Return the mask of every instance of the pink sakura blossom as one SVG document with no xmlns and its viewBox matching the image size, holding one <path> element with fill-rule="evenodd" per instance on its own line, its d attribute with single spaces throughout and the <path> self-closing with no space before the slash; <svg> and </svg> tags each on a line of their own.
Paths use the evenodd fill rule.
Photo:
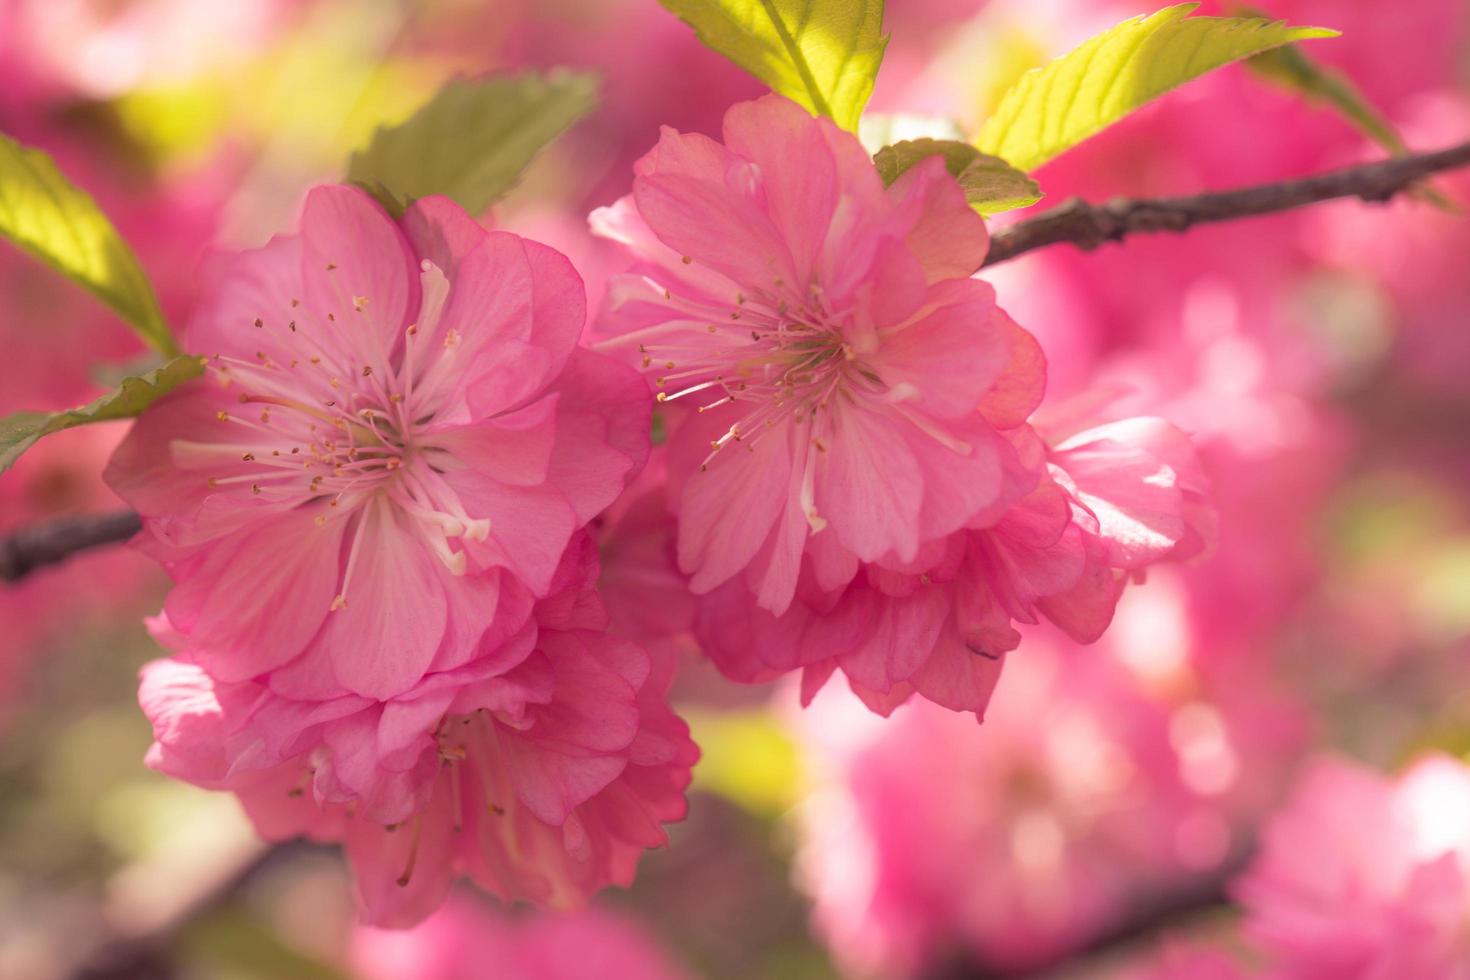
<svg viewBox="0 0 1470 980">
<path fill-rule="evenodd" d="M 886 977 L 926 976 L 943 950 L 961 949 L 971 962 L 1000 974 L 1055 962 L 1118 922 L 1136 902 L 1188 885 L 1193 876 L 1215 876 L 1242 848 L 1256 817 L 1285 781 L 1285 771 L 1305 737 L 1299 713 L 1279 704 L 1262 676 L 1217 676 L 1208 636 L 1195 635 L 1178 570 L 1168 566 L 1123 597 L 1113 629 L 1093 648 L 1070 643 L 1047 627 L 1027 628 L 1022 653 L 1009 661 L 984 726 L 922 700 L 883 720 L 842 689 L 824 691 L 807 710 L 789 712 L 813 785 L 799 816 L 798 883 L 812 898 L 814 927 L 851 975 Z"/>
<path fill-rule="evenodd" d="M 1059 431 L 1048 445 L 1027 423 L 1044 391 L 1045 359 L 1033 338 L 996 307 L 991 287 L 971 278 L 987 247 L 985 227 L 937 159 L 915 166 L 886 190 L 857 139 L 775 95 L 729 110 L 722 143 L 665 129 L 659 145 L 637 165 L 633 196 L 593 215 L 594 228 L 631 246 L 640 263 L 609 287 L 610 321 L 625 332 L 602 346 L 637 346 L 670 415 L 669 484 L 678 518 L 678 559 L 700 601 L 696 633 L 726 675 L 755 682 L 803 668 L 808 698 L 838 666 L 873 709 L 886 713 L 916 692 L 955 709 L 982 711 L 1005 653 L 1020 640 L 1011 623 L 1046 615 L 1080 639 L 1095 639 L 1104 630 L 1125 575 L 1159 559 L 1200 550 L 1201 483 L 1186 438 L 1157 420 L 1133 420 L 1093 432 Z"/>
<path fill-rule="evenodd" d="M 724 142 L 665 129 L 658 146 L 637 164 L 633 195 L 592 215 L 595 231 L 629 245 L 640 264 L 609 285 L 610 318 L 621 335 L 603 345 L 635 351 L 668 405 L 690 407 L 670 435 L 670 479 L 679 518 L 679 562 L 701 595 L 732 579 L 744 583 L 763 608 L 780 615 L 791 604 L 804 560 L 837 567 L 888 556 L 911 563 L 923 545 L 963 526 L 1002 493 L 1007 445 L 975 407 L 989 392 L 1040 389 L 1040 358 L 1015 366 L 1011 326 L 986 284 L 965 278 L 979 266 L 987 244 L 986 230 L 938 159 L 916 166 L 887 190 L 857 139 L 775 95 L 731 107 L 724 120 Z M 1000 383 L 1008 369 L 1028 375 Z"/>
<path fill-rule="evenodd" d="M 412 931 L 389 931 L 361 926 L 351 938 L 350 956 L 355 975 L 365 980 L 478 980 L 488 975 L 527 980 L 679 980 L 686 975 L 635 921 L 596 906 L 571 913 L 543 913 L 511 919 L 460 895 Z"/>
<path fill-rule="evenodd" d="M 678 570 L 676 556 L 676 523 L 668 508 L 666 453 L 656 447 L 646 467 L 614 505 L 595 521 L 594 532 L 599 548 L 601 571 L 597 589 L 608 612 L 613 630 L 620 636 L 631 638 L 647 648 L 660 648 L 675 658 L 691 647 L 695 602 L 688 589 L 687 577 Z"/>
<path fill-rule="evenodd" d="M 107 480 L 145 518 L 141 546 L 162 561 L 177 583 L 164 603 L 164 625 L 181 639 L 181 653 L 223 684 L 255 680 L 284 697 L 389 699 L 410 693 L 426 675 L 464 667 L 522 629 L 534 598 L 546 595 L 571 535 L 614 499 L 647 455 L 647 409 L 640 382 L 626 367 L 576 346 L 585 320 L 581 281 L 560 253 L 510 234 L 485 231 L 446 198 L 421 199 L 396 223 L 359 189 L 327 186 L 308 194 L 299 233 L 227 260 L 188 329 L 185 347 L 206 357 L 208 376 L 161 401 L 137 422 L 108 467 Z"/>
<path fill-rule="evenodd" d="M 1246 911 L 1245 931 L 1286 975 L 1299 980 L 1358 980 L 1383 977 L 1416 977 L 1464 980 L 1470 973 L 1470 768 L 1447 756 L 1433 755 L 1422 759 L 1395 781 L 1339 758 L 1318 759 L 1306 772 L 1293 796 L 1264 829 L 1260 854 L 1233 889 Z"/>
<path fill-rule="evenodd" d="M 257 681 L 221 682 L 194 664 L 168 659 L 145 666 L 140 698 L 157 738 L 147 760 L 152 767 L 202 786 L 236 792 L 262 836 L 277 840 L 299 835 L 344 842 L 366 922 L 384 926 L 411 926 L 440 906 L 455 878 L 466 876 L 505 900 L 572 908 L 608 884 L 629 885 L 640 853 L 667 841 L 661 824 L 684 817 L 684 794 L 697 750 L 665 701 L 672 666 L 606 634 L 606 615 L 583 579 L 537 606 L 531 629 L 494 655 L 423 679 L 399 696 L 382 702 L 350 695 L 320 700 L 290 700 Z"/>
<path fill-rule="evenodd" d="M 1015 623 L 1033 624 L 1046 617 L 1079 642 L 1095 642 L 1107 627 L 1128 575 L 1166 557 L 1188 557 L 1202 549 L 1209 519 L 1202 502 L 1202 481 L 1186 438 L 1166 422 L 1143 417 L 1086 429 L 1046 447 L 1028 426 L 1009 432 L 1021 459 L 1031 458 L 1034 483 L 972 521 L 972 526 L 930 545 L 914 563 L 879 561 L 847 569 L 847 581 L 822 582 L 819 571 L 805 578 L 794 605 L 780 618 L 754 606 L 747 592 L 728 584 L 701 602 L 696 631 L 705 649 L 727 675 L 756 683 L 798 668 L 803 670 L 802 697 L 808 702 L 836 668 L 869 707 L 885 716 L 916 693 L 946 707 L 983 714 L 1006 653 L 1021 643 Z"/>
</svg>

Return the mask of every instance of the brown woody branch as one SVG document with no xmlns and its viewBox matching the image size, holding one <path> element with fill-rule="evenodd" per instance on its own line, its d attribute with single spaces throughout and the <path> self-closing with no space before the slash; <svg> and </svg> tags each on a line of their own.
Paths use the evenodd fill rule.
<svg viewBox="0 0 1470 980">
<path fill-rule="evenodd" d="M 1198 225 L 1279 212 L 1333 199 L 1357 198 L 1367 202 L 1386 202 L 1433 174 L 1470 165 L 1469 142 L 1443 150 L 1400 157 L 1295 180 L 1182 197 L 1151 199 L 1116 199 L 1099 205 L 1076 199 L 994 233 L 984 266 L 991 266 L 1045 246 L 1068 243 L 1087 250 L 1137 234 L 1163 231 L 1180 233 Z M 79 551 L 125 541 L 141 528 L 136 514 L 124 512 L 107 515 L 62 518 L 21 530 L 0 541 L 0 581 L 16 582 L 37 568 L 60 562 Z"/>
<path fill-rule="evenodd" d="M 1149 199 L 1120 198 L 1098 205 L 1074 198 L 1053 209 L 995 232 L 984 266 L 991 266 L 1043 247 L 1069 242 L 1085 251 L 1138 233 L 1183 232 L 1197 225 L 1275 213 L 1333 199 L 1354 198 L 1376 203 L 1385 202 L 1433 174 L 1470 165 L 1470 142 L 1439 151 L 1398 157 L 1294 180 L 1182 197 Z"/>
<path fill-rule="evenodd" d="M 0 582 L 16 582 L 37 569 L 63 561 L 72 555 L 85 550 L 126 541 L 142 528 L 138 515 L 129 510 L 103 515 L 74 515 L 55 519 L 17 530 L 8 537 L 0 538 Z"/>
</svg>

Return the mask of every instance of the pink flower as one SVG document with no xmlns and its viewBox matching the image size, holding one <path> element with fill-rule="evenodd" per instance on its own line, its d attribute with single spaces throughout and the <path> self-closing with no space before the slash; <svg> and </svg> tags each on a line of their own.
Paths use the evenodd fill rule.
<svg viewBox="0 0 1470 980">
<path fill-rule="evenodd" d="M 227 261 L 186 335 L 186 347 L 207 357 L 208 376 L 160 402 L 136 423 L 107 470 L 107 481 L 145 517 L 143 544 L 177 580 L 164 605 L 165 624 L 182 638 L 182 654 L 223 684 L 257 679 L 285 697 L 357 696 L 382 700 L 405 694 L 427 674 L 465 666 L 521 627 L 534 597 L 545 595 L 572 534 L 615 498 L 647 453 L 647 412 L 638 378 L 621 365 L 576 347 L 585 317 L 581 282 L 567 261 L 551 249 L 506 233 L 484 231 L 446 198 L 423 198 L 396 224 L 365 193 L 349 187 L 319 187 L 308 195 L 299 233 Z"/>
<path fill-rule="evenodd" d="M 261 835 L 274 840 L 300 835 L 344 842 L 366 921 L 385 926 L 411 926 L 441 905 L 455 877 L 466 876 L 503 898 L 570 908 L 608 884 L 630 884 L 641 851 L 667 841 L 661 824 L 684 817 L 684 791 L 697 750 L 664 699 L 672 672 L 630 643 L 609 638 L 596 595 L 578 587 L 538 605 L 532 634 L 511 644 L 519 661 L 509 668 L 494 656 L 425 679 L 397 698 L 379 702 L 351 695 L 318 701 L 284 699 L 256 681 L 221 683 L 195 664 L 163 659 L 145 667 L 140 698 L 157 738 L 147 760 L 156 769 L 203 786 L 237 792 Z"/>
<path fill-rule="evenodd" d="M 635 640 L 646 648 L 666 650 L 670 656 L 677 657 L 680 651 L 691 648 L 695 601 L 689 592 L 687 577 L 678 570 L 675 551 L 676 524 L 668 508 L 666 454 L 656 447 L 649 462 L 630 487 L 596 523 L 594 533 L 598 543 L 601 568 L 598 589 L 615 633 Z"/>
<path fill-rule="evenodd" d="M 1091 649 L 1067 642 L 1047 628 L 1028 628 L 1022 653 L 1009 661 L 984 726 L 921 700 L 882 720 L 844 690 L 825 690 L 806 711 L 790 713 L 814 785 L 799 815 L 798 884 L 812 897 L 814 927 L 849 973 L 884 978 L 928 975 L 946 950 L 960 949 L 981 974 L 1038 969 L 1059 962 L 1090 939 L 1122 923 L 1133 907 L 1217 873 L 1243 846 L 1260 789 L 1279 785 L 1279 771 L 1301 738 L 1267 713 L 1264 684 L 1218 683 L 1201 669 L 1210 657 L 1187 635 L 1176 637 L 1159 605 L 1180 601 L 1182 590 L 1158 592 L 1153 582 L 1127 593 L 1119 618 L 1134 631 L 1146 625 L 1152 649 L 1114 631 Z M 1169 677 L 1143 658 L 1178 643 Z"/>
<path fill-rule="evenodd" d="M 1320 758 L 1305 774 L 1287 805 L 1266 825 L 1259 856 L 1233 889 L 1247 911 L 1245 930 L 1289 976 L 1303 980 L 1391 977 L 1420 977 L 1453 980 L 1470 975 L 1470 769 L 1445 755 L 1423 758 L 1397 780 L 1389 780 L 1352 762 Z"/>
<path fill-rule="evenodd" d="M 1016 329 L 996 307 L 991 287 L 966 277 L 979 266 L 987 245 L 986 229 L 937 158 L 914 168 L 887 190 L 857 139 L 776 95 L 734 106 L 724 118 L 724 143 L 665 129 L 658 146 L 637 164 L 633 196 L 592 215 L 595 229 L 630 246 L 640 264 L 608 287 L 612 324 L 623 333 L 603 346 L 637 347 L 665 402 L 693 409 L 671 428 L 669 473 L 679 519 L 679 560 L 698 594 L 738 580 L 773 614 L 791 605 L 804 562 L 914 561 L 922 545 L 957 530 L 1002 494 L 1008 447 L 976 407 L 987 397 L 1022 399 L 1041 388 L 1042 360 L 1013 357 Z"/>
<path fill-rule="evenodd" d="M 596 907 L 566 914 L 544 913 L 516 918 L 499 915 L 466 897 L 454 897 L 440 910 L 412 931 L 386 931 L 367 927 L 359 928 L 352 937 L 350 953 L 355 975 L 367 980 L 474 980 L 488 974 L 523 980 L 678 980 L 685 975 L 647 933 L 630 919 Z"/>
<path fill-rule="evenodd" d="M 700 600 L 696 635 L 727 676 L 754 683 L 802 668 L 807 698 L 839 667 L 870 706 L 885 714 L 917 692 L 954 709 L 982 711 L 1003 655 L 1019 641 L 1011 622 L 1052 618 L 1079 639 L 1095 639 L 1105 628 L 1125 575 L 1157 560 L 1199 551 L 1204 523 L 1200 480 L 1186 439 L 1163 423 L 1139 419 L 1094 432 L 1058 431 L 1049 447 L 1026 422 L 1042 398 L 1046 363 L 1035 340 L 997 308 L 989 285 L 969 278 L 985 255 L 986 229 L 937 159 L 913 168 L 886 190 L 857 139 L 775 96 L 734 107 L 726 116 L 723 143 L 665 130 L 659 145 L 637 165 L 633 197 L 593 215 L 594 228 L 631 246 L 640 264 L 609 287 L 610 321 L 625 332 L 602 346 L 637 346 L 669 412 L 669 486 L 678 520 L 678 560 Z"/>
<path fill-rule="evenodd" d="M 1047 448 L 1027 425 L 1010 431 L 1016 456 L 1032 474 L 1032 487 L 1013 487 L 991 512 L 974 518 L 970 527 L 931 544 L 912 562 L 853 563 L 825 582 L 821 565 L 812 568 L 788 613 L 778 617 L 758 608 L 736 584 L 723 587 L 702 601 L 696 632 L 705 650 L 729 677 L 750 682 L 766 681 L 792 669 L 803 669 L 802 697 L 808 702 L 834 670 L 841 668 L 853 690 L 874 710 L 886 715 L 916 693 L 945 707 L 982 713 L 1000 672 L 1003 656 L 1022 640 L 1014 624 L 1050 619 L 1078 642 L 1093 642 L 1105 631 L 1128 575 L 1166 557 L 1188 557 L 1202 549 L 1209 525 L 1202 480 L 1186 437 L 1158 419 L 1132 419 L 1080 431 Z"/>
</svg>

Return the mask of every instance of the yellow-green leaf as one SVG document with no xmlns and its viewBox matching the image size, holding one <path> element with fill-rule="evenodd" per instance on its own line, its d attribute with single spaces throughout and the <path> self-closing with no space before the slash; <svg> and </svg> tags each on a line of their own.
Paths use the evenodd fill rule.
<svg viewBox="0 0 1470 980">
<path fill-rule="evenodd" d="M 158 399 L 184 382 L 200 375 L 204 367 L 198 357 L 178 356 L 157 368 L 135 377 L 124 378 L 117 388 L 85 406 L 60 412 L 21 412 L 0 418 L 0 473 L 11 467 L 17 458 L 41 438 L 55 432 L 81 425 L 136 416 Z"/>
<path fill-rule="evenodd" d="M 510 191 L 538 152 L 596 106 L 598 79 L 590 73 L 559 71 L 452 80 L 404 123 L 378 129 L 367 148 L 352 154 L 346 177 L 378 197 L 392 211 L 399 213 L 414 199 L 437 194 L 450 197 L 476 215 Z"/>
<path fill-rule="evenodd" d="M 883 182 L 890 185 L 905 171 L 928 157 L 939 155 L 944 157 L 946 168 L 962 187 L 971 206 L 983 216 L 1030 206 L 1040 201 L 1043 195 L 1036 181 L 999 158 L 982 153 L 970 144 L 948 140 L 918 139 L 899 142 L 883 148 L 873 158 Z"/>
<path fill-rule="evenodd" d="M 995 113 L 987 120 L 975 142 L 980 151 L 1000 157 L 1029 172 L 1176 87 L 1217 68 L 1291 42 L 1338 35 L 1334 30 L 1311 27 L 1295 27 L 1262 18 L 1189 17 L 1199 4 L 1187 3 L 1165 8 L 1149 16 L 1130 19 L 1089 40 L 1071 52 L 1025 75 L 1002 99 Z"/>
<path fill-rule="evenodd" d="M 882 34 L 883 0 L 660 0 L 664 7 L 694 28 L 702 42 L 769 85 L 773 90 L 796 101 L 815 114 L 829 117 L 846 130 L 854 131 L 872 90 L 888 38 Z"/>
<path fill-rule="evenodd" d="M 93 293 L 129 323 L 151 346 L 168 355 L 179 351 L 164 320 L 151 285 L 134 254 L 92 198 L 65 178 L 47 154 L 0 135 L 0 233 Z"/>
</svg>

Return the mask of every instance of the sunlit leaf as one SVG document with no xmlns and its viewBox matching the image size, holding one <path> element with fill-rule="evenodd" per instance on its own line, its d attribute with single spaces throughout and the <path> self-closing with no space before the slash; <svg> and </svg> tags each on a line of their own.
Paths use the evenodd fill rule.
<svg viewBox="0 0 1470 980">
<path fill-rule="evenodd" d="M 705 45 L 733 61 L 776 91 L 796 101 L 815 114 L 829 117 L 845 129 L 855 130 L 871 93 L 888 38 L 882 35 L 883 0 L 660 0 L 663 6 L 694 28 Z"/>
<path fill-rule="evenodd" d="M 451 80 L 425 105 L 402 124 L 378 129 L 367 148 L 352 154 L 346 177 L 378 197 L 391 212 L 399 213 L 415 199 L 436 194 L 450 196 L 472 214 L 482 212 L 512 188 L 535 155 L 552 140 L 592 110 L 596 104 L 597 78 L 589 73 L 557 72 Z"/>
<path fill-rule="evenodd" d="M 0 135 L 0 233 L 93 293 L 129 323 L 150 345 L 165 353 L 177 353 L 177 346 L 164 320 L 151 285 L 133 253 L 90 195 L 68 182 L 48 155 Z M 37 323 L 35 329 L 45 329 L 45 323 Z"/>
<path fill-rule="evenodd" d="M 694 776 L 694 787 L 720 796 L 759 816 L 775 817 L 794 806 L 802 792 L 800 763 L 795 745 L 769 713 L 757 710 L 729 711 L 686 709 L 680 712 L 690 726 L 693 738 L 700 747 L 701 757 Z"/>
<path fill-rule="evenodd" d="M 1039 201 L 1043 195 L 1036 181 L 999 158 L 990 156 L 963 142 L 927 139 L 919 139 L 900 142 L 883 148 L 874 157 L 875 164 L 885 183 L 890 185 L 905 171 L 930 156 L 939 155 L 943 157 L 948 171 L 962 187 L 970 204 L 981 214 L 987 215 L 1029 206 Z"/>
<path fill-rule="evenodd" d="M 1165 8 L 1150 16 L 1130 19 L 1091 39 L 1069 53 L 1027 74 L 1007 93 L 974 142 L 978 148 L 1028 172 L 1178 86 L 1222 66 L 1295 41 L 1336 36 L 1336 31 L 1312 27 L 1295 27 L 1262 18 L 1187 17 L 1199 4 L 1187 3 Z"/>
<path fill-rule="evenodd" d="M 10 467 L 20 455 L 41 438 L 55 432 L 81 425 L 136 416 L 158 399 L 184 382 L 200 375 L 203 369 L 199 358 L 179 355 L 160 367 L 138 376 L 123 379 L 117 388 L 85 406 L 60 412 L 22 412 L 0 417 L 0 473 Z"/>
</svg>

